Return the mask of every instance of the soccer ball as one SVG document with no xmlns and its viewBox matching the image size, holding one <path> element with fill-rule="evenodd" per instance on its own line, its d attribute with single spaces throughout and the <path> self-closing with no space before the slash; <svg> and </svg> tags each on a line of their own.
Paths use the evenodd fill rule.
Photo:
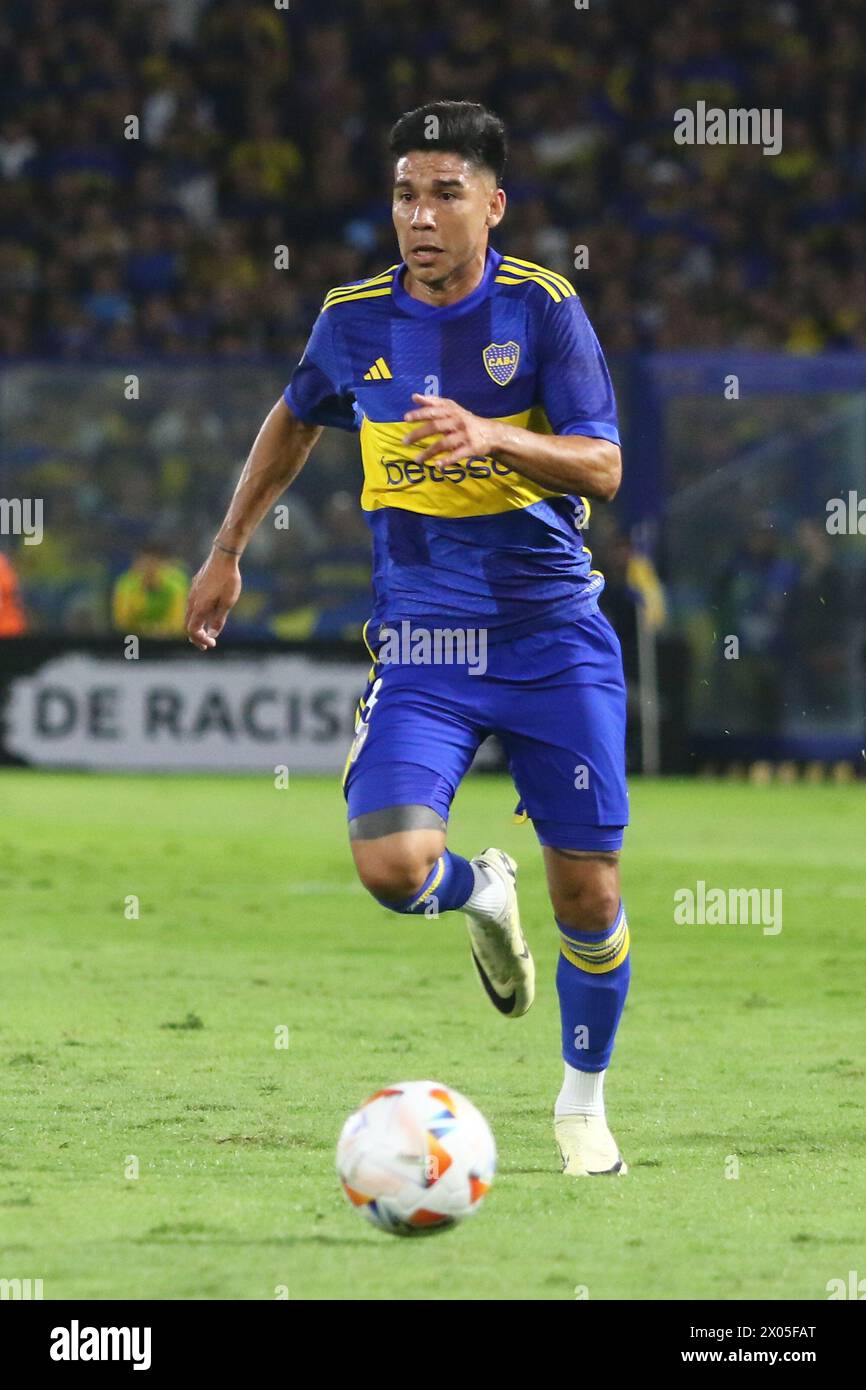
<svg viewBox="0 0 866 1390">
<path fill-rule="evenodd" d="M 494 1177 L 497 1151 L 491 1130 L 479 1110 L 459 1092 L 434 1081 L 411 1081 L 389 1086 L 370 1096 L 346 1121 L 337 1144 L 337 1171 L 348 1200 L 370 1221 L 383 1230 L 399 1235 L 419 1235 L 447 1229 L 477 1210 Z"/>
</svg>

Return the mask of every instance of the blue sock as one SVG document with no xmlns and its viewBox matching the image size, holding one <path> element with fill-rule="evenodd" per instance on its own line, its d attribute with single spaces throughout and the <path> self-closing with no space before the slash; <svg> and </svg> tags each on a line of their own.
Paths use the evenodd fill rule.
<svg viewBox="0 0 866 1390">
<path fill-rule="evenodd" d="M 432 916 L 461 907 L 471 895 L 475 881 L 474 870 L 468 860 L 447 850 L 438 858 L 425 882 L 414 896 L 399 903 L 377 898 L 381 905 L 393 911 L 404 914 L 420 914 Z"/>
<path fill-rule="evenodd" d="M 561 1011 L 563 1059 L 570 1065 L 581 1071 L 595 1072 L 607 1069 L 630 981 L 629 932 L 622 902 L 616 918 L 606 932 L 592 933 L 575 929 L 558 922 L 561 943 L 556 979 Z"/>
</svg>

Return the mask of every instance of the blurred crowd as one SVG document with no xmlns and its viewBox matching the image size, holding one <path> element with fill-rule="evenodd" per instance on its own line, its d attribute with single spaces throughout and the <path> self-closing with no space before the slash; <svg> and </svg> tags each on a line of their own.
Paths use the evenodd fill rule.
<svg viewBox="0 0 866 1390">
<path fill-rule="evenodd" d="M 0 416 L 4 420 L 0 459 L 0 495 L 44 498 L 45 532 L 39 545 L 10 541 L 30 631 L 94 636 L 115 629 L 155 636 L 181 634 L 189 576 L 208 551 L 261 418 L 280 393 L 285 377 L 274 367 L 142 365 L 139 376 L 140 398 L 132 403 L 124 398 L 122 371 L 68 364 L 60 374 L 49 364 L 17 364 L 0 375 Z M 357 636 L 370 608 L 370 540 L 358 503 L 360 467 L 356 437 L 327 430 L 309 464 L 276 510 L 263 522 L 245 555 L 243 595 L 231 623 L 234 636 L 253 639 Z"/>
<path fill-rule="evenodd" d="M 393 262 L 384 138 L 397 114 L 433 97 L 478 98 L 504 114 L 510 131 L 509 212 L 498 239 L 502 249 L 546 264 L 575 278 L 608 353 L 737 343 L 800 352 L 866 345 L 866 233 L 862 216 L 866 183 L 866 37 L 859 0 L 787 0 L 756 6 L 744 0 L 661 6 L 638 0 L 594 0 L 585 10 L 557 0 L 385 0 L 331 0 L 323 7 L 212 0 L 8 0 L 0 27 L 0 355 L 123 359 L 144 355 L 296 358 L 325 289 Z M 783 108 L 783 148 L 775 157 L 745 145 L 678 145 L 673 141 L 674 111 L 702 99 L 710 106 Z M 288 269 L 275 268 L 275 246 L 288 247 Z M 588 247 L 589 267 L 574 269 L 578 246 Z"/>
</svg>

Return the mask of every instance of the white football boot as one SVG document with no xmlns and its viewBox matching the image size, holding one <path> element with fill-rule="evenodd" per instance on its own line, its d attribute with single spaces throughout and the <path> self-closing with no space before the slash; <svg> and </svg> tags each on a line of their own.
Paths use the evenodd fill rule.
<svg viewBox="0 0 866 1390">
<path fill-rule="evenodd" d="M 535 991 L 535 969 L 533 960 L 521 928 L 516 889 L 516 862 L 501 850 L 491 847 L 473 859 L 473 863 L 480 864 L 503 881 L 506 893 L 506 907 L 495 922 L 466 912 L 465 917 L 471 941 L 471 953 L 482 984 L 490 1000 L 501 1013 L 509 1018 L 517 1018 L 526 1013 L 533 1002 Z"/>
<path fill-rule="evenodd" d="M 608 1127 L 605 1117 L 601 1115 L 578 1115 L 555 1117 L 555 1135 L 562 1159 L 562 1170 L 565 1175 L 578 1177 L 614 1174 L 622 1176 L 627 1174 L 628 1168 Z"/>
</svg>

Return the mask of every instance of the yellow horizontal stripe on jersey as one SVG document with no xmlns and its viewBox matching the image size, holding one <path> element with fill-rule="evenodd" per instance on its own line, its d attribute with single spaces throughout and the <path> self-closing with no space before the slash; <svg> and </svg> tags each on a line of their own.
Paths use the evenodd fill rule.
<svg viewBox="0 0 866 1390">
<path fill-rule="evenodd" d="M 325 298 L 322 308 L 327 308 L 348 298 L 375 291 L 390 293 L 392 288 L 392 282 L 390 277 L 386 280 L 367 285 L 352 286 L 330 292 Z"/>
<path fill-rule="evenodd" d="M 561 490 L 547 489 L 500 465 L 495 466 L 491 458 L 470 458 L 444 467 L 434 459 L 424 464 L 414 464 L 415 455 L 422 451 L 422 443 L 407 446 L 401 441 L 410 428 L 404 421 L 377 422 L 365 417 L 361 425 L 360 438 L 364 475 L 361 505 L 367 511 L 389 506 L 434 516 L 463 517 L 490 515 L 527 507 L 542 499 L 563 495 Z M 552 430 L 543 408 L 538 406 L 508 417 L 496 417 L 503 423 L 529 429 L 539 434 L 550 434 Z"/>
<path fill-rule="evenodd" d="M 366 278 L 356 283 L 336 286 L 327 292 L 324 299 L 325 305 L 333 296 L 340 296 L 344 294 L 375 287 L 386 282 L 390 282 L 398 265 L 396 264 L 374 276 Z"/>
<path fill-rule="evenodd" d="M 323 304 L 322 312 L 339 304 L 345 303 L 368 298 L 391 295 L 392 291 L 391 286 L 387 285 L 383 288 L 365 290 L 348 293 L 337 298 L 330 299 Z"/>
<path fill-rule="evenodd" d="M 516 268 L 525 268 L 533 273 L 542 275 L 553 281 L 567 296 L 576 294 L 574 287 L 570 281 L 563 275 L 540 265 L 514 256 L 505 255 L 499 269 Z"/>
<path fill-rule="evenodd" d="M 546 290 L 555 303 L 559 303 L 565 296 L 561 294 L 551 285 L 538 277 L 532 275 L 516 274 L 511 276 L 500 274 L 496 274 L 495 283 L 518 285 L 531 282 L 538 283 Z"/>
</svg>

